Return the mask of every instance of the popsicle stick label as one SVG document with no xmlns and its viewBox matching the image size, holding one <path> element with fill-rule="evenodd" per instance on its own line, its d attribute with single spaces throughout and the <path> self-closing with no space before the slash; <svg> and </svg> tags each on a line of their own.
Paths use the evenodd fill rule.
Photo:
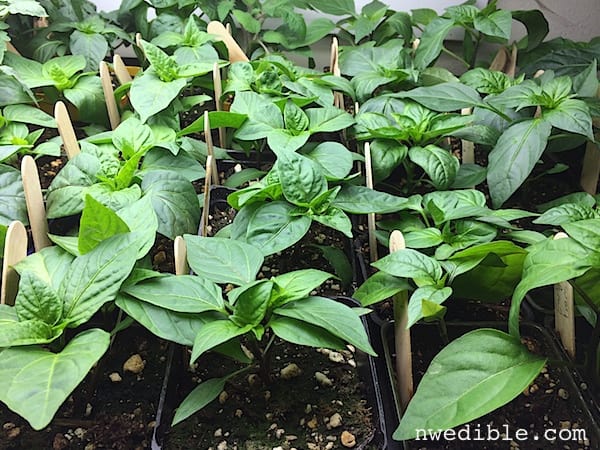
<svg viewBox="0 0 600 450">
<path fill-rule="evenodd" d="M 221 96 L 222 98 L 222 85 L 221 72 L 217 62 L 215 62 L 213 68 L 213 79 L 214 91 L 215 103 L 216 111 L 222 111 Z M 218 131 L 219 141 L 219 146 L 224 149 L 225 145 L 225 128 L 219 127 Z"/>
<path fill-rule="evenodd" d="M 27 256 L 27 247 L 28 243 L 26 230 L 23 224 L 19 221 L 13 221 L 9 226 L 6 235 L 2 271 L 2 279 L 0 295 L 0 304 L 14 305 L 18 290 L 19 276 L 13 266 Z"/>
<path fill-rule="evenodd" d="M 188 274 L 190 270 L 189 266 L 187 262 L 187 249 L 186 244 L 182 236 L 177 236 L 174 241 L 174 251 L 175 273 L 177 275 L 183 275 Z"/>
<path fill-rule="evenodd" d="M 23 159 L 21 165 L 21 171 L 25 198 L 35 251 L 40 251 L 41 249 L 53 245 L 48 237 L 48 223 L 46 218 L 46 214 L 37 166 L 34 159 L 27 154 Z"/>
<path fill-rule="evenodd" d="M 370 253 L 370 261 L 374 262 L 378 260 L 378 256 L 377 241 L 375 233 L 375 214 L 370 212 L 367 216 L 369 249 Z M 364 147 L 365 165 L 366 187 L 373 190 L 373 180 L 372 163 L 370 147 L 369 143 L 367 142 Z"/>
<path fill-rule="evenodd" d="M 568 355 L 573 359 L 576 353 L 575 338 L 575 313 L 573 287 L 567 282 L 562 282 L 554 285 L 555 328 Z M 553 239 L 559 239 L 568 238 L 567 234 L 560 232 L 555 235 Z"/>
<path fill-rule="evenodd" d="M 121 56 L 117 54 L 113 59 L 113 66 L 116 77 L 120 85 L 126 84 L 132 81 L 132 78 Z"/>
<path fill-rule="evenodd" d="M 216 159 L 214 155 L 214 150 L 210 125 L 210 121 L 208 111 L 205 111 L 204 116 L 204 128 L 205 142 L 207 146 L 207 155 L 211 157 L 209 164 L 209 160 L 207 157 L 206 168 L 206 178 L 215 185 L 219 185 L 218 171 L 216 164 Z M 209 177 L 209 165 L 210 167 L 210 175 Z"/>
<path fill-rule="evenodd" d="M 61 100 L 55 104 L 55 119 L 57 123 L 58 130 L 61 137 L 66 154 L 69 159 L 71 159 L 80 153 L 80 149 L 69 114 L 65 105 Z"/>
<path fill-rule="evenodd" d="M 120 116 L 116 102 L 113 89 L 111 76 L 106 61 L 101 61 L 99 69 L 101 82 L 106 104 L 112 131 L 117 128 L 120 122 Z"/>
<path fill-rule="evenodd" d="M 225 44 L 228 50 L 229 54 L 229 59 L 231 63 L 241 61 L 249 61 L 247 56 L 235 40 L 223 25 L 220 21 L 211 21 L 207 26 L 207 32 L 214 35 L 218 36 Z"/>
</svg>

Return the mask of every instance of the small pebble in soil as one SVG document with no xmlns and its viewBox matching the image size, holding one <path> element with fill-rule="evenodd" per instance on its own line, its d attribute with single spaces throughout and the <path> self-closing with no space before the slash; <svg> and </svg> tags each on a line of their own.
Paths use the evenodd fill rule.
<svg viewBox="0 0 600 450">
<path fill-rule="evenodd" d="M 347 362 L 351 367 L 356 368 L 357 366 L 356 361 L 353 359 L 349 359 Z"/>
<path fill-rule="evenodd" d="M 333 383 L 331 379 L 321 372 L 316 371 L 318 372 L 315 372 L 315 378 L 320 385 L 324 387 L 329 387 L 333 385 Z"/>
<path fill-rule="evenodd" d="M 304 409 L 305 414 L 310 414 L 312 411 L 312 406 L 311 404 L 307 404 L 305 407 L 305 411 Z"/>
<path fill-rule="evenodd" d="M 267 390 L 266 390 L 264 394 L 264 399 L 267 401 L 269 401 L 271 397 L 271 391 Z"/>
<path fill-rule="evenodd" d="M 122 380 L 122 378 L 119 373 L 115 372 L 114 372 L 109 375 L 109 379 L 113 382 L 115 383 L 123 381 Z"/>
<path fill-rule="evenodd" d="M 156 253 L 153 259 L 153 260 L 154 265 L 158 265 L 156 266 L 163 264 L 166 260 L 166 255 L 165 251 L 160 251 Z"/>
<path fill-rule="evenodd" d="M 222 428 L 218 428 L 214 433 L 213 436 L 217 438 L 223 436 L 223 433 Z"/>
<path fill-rule="evenodd" d="M 329 353 L 328 357 L 330 361 L 337 363 L 342 363 L 345 361 L 343 356 L 342 354 L 338 352 L 333 351 Z"/>
<path fill-rule="evenodd" d="M 312 429 L 316 429 L 318 426 L 318 421 L 316 417 L 317 416 L 313 416 L 306 424 L 308 428 Z"/>
<path fill-rule="evenodd" d="M 243 413 L 244 412 L 240 409 L 236 409 L 235 414 L 234 412 L 235 417 L 240 418 L 242 417 Z"/>
<path fill-rule="evenodd" d="M 334 413 L 329 419 L 327 426 L 328 429 L 336 428 L 342 425 L 342 418 L 340 414 L 338 413 Z"/>
<path fill-rule="evenodd" d="M 228 448 L 228 446 L 227 441 L 221 441 L 217 446 L 217 450 L 227 450 Z"/>
<path fill-rule="evenodd" d="M 89 443 L 85 446 L 84 450 L 96 450 L 96 445 L 93 443 Z"/>
<path fill-rule="evenodd" d="M 229 396 L 229 394 L 224 389 L 219 395 L 218 400 L 220 404 L 224 404 L 227 400 Z"/>
<path fill-rule="evenodd" d="M 298 365 L 294 363 L 291 363 L 286 366 L 280 370 L 280 375 L 282 379 L 287 379 L 285 380 L 291 379 L 297 377 L 301 374 L 301 370 L 298 366 Z"/>
<path fill-rule="evenodd" d="M 82 428 L 79 427 L 74 430 L 74 434 L 77 438 L 81 439 L 85 436 L 86 432 L 87 431 Z"/>
<path fill-rule="evenodd" d="M 93 406 L 89 403 L 87 403 L 86 405 L 85 414 L 84 412 L 85 417 L 89 417 L 91 414 L 93 410 Z"/>
<path fill-rule="evenodd" d="M 565 400 L 569 398 L 569 392 L 562 388 L 558 390 L 558 395 L 561 399 L 565 399 Z"/>
<path fill-rule="evenodd" d="M 356 444 L 356 440 L 354 435 L 345 429 L 341 434 L 340 439 L 341 442 L 343 446 L 349 448 L 353 448 Z"/>
<path fill-rule="evenodd" d="M 21 433 L 21 428 L 16 426 L 10 427 L 12 428 L 7 429 L 6 434 L 7 438 L 10 440 L 17 438 Z"/>
<path fill-rule="evenodd" d="M 283 428 L 279 428 L 275 430 L 275 436 L 277 439 L 281 439 L 281 437 L 285 434 L 285 430 Z"/>
<path fill-rule="evenodd" d="M 139 374 L 143 371 L 145 366 L 145 362 L 139 354 L 134 354 L 128 358 L 123 365 L 123 372 L 130 372 L 134 374 Z"/>
<path fill-rule="evenodd" d="M 53 450 L 62 450 L 66 448 L 70 445 L 69 442 L 63 434 L 59 433 L 58 433 L 54 436 L 53 443 Z"/>
<path fill-rule="evenodd" d="M 257 374 L 251 374 L 247 376 L 247 381 L 250 386 L 253 386 L 257 384 L 259 380 L 259 378 Z"/>
</svg>

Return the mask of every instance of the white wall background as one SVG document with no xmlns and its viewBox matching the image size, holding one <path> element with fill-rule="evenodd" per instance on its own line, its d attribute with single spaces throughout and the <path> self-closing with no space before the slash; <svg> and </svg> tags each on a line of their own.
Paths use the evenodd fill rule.
<svg viewBox="0 0 600 450">
<path fill-rule="evenodd" d="M 550 23 L 550 31 L 549 38 L 558 37 L 563 37 L 578 41 L 588 41 L 593 38 L 600 35 L 600 0 L 499 0 L 498 5 L 502 8 L 514 10 L 541 9 Z M 462 0 L 380 0 L 397 10 L 408 10 L 418 8 L 431 8 L 441 12 L 448 6 L 462 3 Z M 111 11 L 117 9 L 120 4 L 120 0 L 95 0 L 99 10 Z M 517 39 L 524 34 L 524 30 L 519 24 L 515 24 L 513 28 L 514 35 Z M 358 9 L 371 0 L 355 0 Z M 480 8 L 486 4 L 486 0 L 477 0 L 477 4 Z"/>
</svg>

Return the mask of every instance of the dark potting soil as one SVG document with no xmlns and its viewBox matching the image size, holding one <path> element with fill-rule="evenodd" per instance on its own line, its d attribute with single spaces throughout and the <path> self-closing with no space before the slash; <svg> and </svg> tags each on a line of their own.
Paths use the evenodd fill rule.
<svg viewBox="0 0 600 450">
<path fill-rule="evenodd" d="M 349 448 L 341 443 L 355 441 L 353 449 L 378 449 L 372 441 L 375 432 L 371 410 L 365 399 L 365 391 L 355 364 L 364 364 L 365 359 L 349 350 L 337 352 L 298 346 L 276 340 L 274 346 L 274 355 L 271 372 L 272 381 L 266 385 L 256 374 L 239 376 L 228 383 L 218 399 L 185 421 L 172 428 L 167 434 L 163 448 L 167 450 L 184 449 L 215 449 L 219 448 L 269 450 L 277 447 L 285 450 L 298 449 L 324 450 Z M 223 376 L 239 368 L 235 363 L 207 354 L 198 361 L 193 372 L 187 369 L 181 374 L 177 403 L 202 380 Z M 286 378 L 285 371 L 292 374 L 290 378 Z"/>
<path fill-rule="evenodd" d="M 545 336 L 535 328 L 526 327 L 523 332 L 522 341 L 533 353 L 549 356 L 549 362 L 542 372 L 524 392 L 508 404 L 470 423 L 454 428 L 456 434 L 454 439 L 413 440 L 408 442 L 409 448 L 415 450 L 489 450 L 504 449 L 539 450 L 596 449 L 600 447 L 595 430 L 577 400 L 578 392 L 565 378 L 563 372 L 569 369 L 555 365 L 554 357 Z M 417 386 L 433 357 L 443 348 L 434 325 L 413 327 L 411 332 L 413 345 L 413 371 L 415 386 Z M 448 327 L 449 339 L 455 338 L 469 330 L 465 327 Z"/>
<path fill-rule="evenodd" d="M 50 425 L 41 431 L 34 431 L 26 421 L 0 404 L 0 449 L 56 450 L 69 449 L 97 450 L 104 449 L 133 450 L 149 448 L 164 369 L 166 343 L 158 339 L 143 328 L 135 324 L 118 334 L 112 346 L 102 359 L 61 407 Z M 143 367 L 142 371 L 136 374 L 124 370 L 123 364 L 134 355 L 140 355 Z"/>
</svg>

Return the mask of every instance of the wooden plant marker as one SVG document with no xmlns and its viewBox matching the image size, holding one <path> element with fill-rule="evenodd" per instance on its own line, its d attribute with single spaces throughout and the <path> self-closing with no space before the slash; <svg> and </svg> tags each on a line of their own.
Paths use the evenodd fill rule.
<svg viewBox="0 0 600 450">
<path fill-rule="evenodd" d="M 143 39 L 141 33 L 140 34 L 139 32 L 135 34 L 135 43 L 138 48 L 144 53 L 144 50 L 142 44 Z"/>
<path fill-rule="evenodd" d="M 207 26 L 207 32 L 214 35 L 218 36 L 225 44 L 228 50 L 229 54 L 229 60 L 232 64 L 234 62 L 245 61 L 249 61 L 247 56 L 235 40 L 223 25 L 220 21 L 211 21 Z"/>
<path fill-rule="evenodd" d="M 204 128 L 205 142 L 207 146 L 207 155 L 211 157 L 209 161 L 207 156 L 206 167 L 206 178 L 214 185 L 219 185 L 219 179 L 218 172 L 216 164 L 216 159 L 214 155 L 214 149 L 212 139 L 209 116 L 208 111 L 205 111 L 204 116 Z M 210 177 L 209 174 L 209 165 L 210 167 Z"/>
<path fill-rule="evenodd" d="M 222 85 L 221 74 L 220 69 L 217 62 L 215 62 L 213 68 L 213 76 L 214 92 L 216 111 L 222 111 L 221 96 L 222 98 Z M 219 141 L 219 146 L 224 149 L 225 145 L 225 128 L 219 127 L 218 131 Z"/>
<path fill-rule="evenodd" d="M 378 261 L 377 241 L 375 233 L 375 214 L 370 212 L 367 216 L 368 236 L 370 256 L 371 263 Z M 370 147 L 368 141 L 364 146 L 365 167 L 366 185 L 368 189 L 373 189 L 373 180 L 372 163 Z"/>
<path fill-rule="evenodd" d="M 16 264 L 27 256 L 27 233 L 23 224 L 19 221 L 12 221 L 8 228 L 5 240 L 5 245 L 2 270 L 2 279 L 0 295 L 0 304 L 14 305 L 15 300 L 18 290 L 19 276 L 12 266 Z"/>
<path fill-rule="evenodd" d="M 571 358 L 575 358 L 575 317 L 574 304 L 573 287 L 567 282 L 562 282 L 554 285 L 555 328 L 567 353 Z M 568 234 L 560 232 L 555 235 L 553 239 L 559 239 L 568 238 Z"/>
<path fill-rule="evenodd" d="M 190 270 L 189 266 L 187 262 L 187 249 L 186 244 L 182 236 L 177 236 L 174 241 L 174 252 L 175 274 L 178 275 L 184 275 L 188 274 Z"/>
<path fill-rule="evenodd" d="M 105 61 L 101 61 L 99 66 L 100 76 L 103 91 L 107 108 L 110 124 L 112 130 L 116 129 L 120 122 L 120 115 L 115 98 L 112 84 L 112 80 L 107 63 Z"/>
<path fill-rule="evenodd" d="M 48 223 L 46 218 L 46 214 L 37 166 L 34 159 L 27 154 L 23 159 L 21 165 L 21 172 L 26 203 L 29 221 L 32 233 L 35 252 L 52 245 L 48 237 Z"/>
<path fill-rule="evenodd" d="M 393 296 L 395 332 L 396 370 L 401 408 L 404 413 L 414 393 L 414 385 L 412 371 L 412 357 L 411 338 L 410 331 L 407 327 L 408 321 L 408 291 L 403 291 Z M 389 247 L 390 253 L 401 251 L 406 248 L 403 235 L 399 230 L 395 230 L 390 234 Z"/>
<path fill-rule="evenodd" d="M 21 56 L 19 51 L 13 46 L 11 42 L 8 42 L 6 43 L 7 47 L 7 51 L 8 51 L 14 54 Z"/>
<path fill-rule="evenodd" d="M 120 55 L 116 54 L 113 58 L 113 68 L 116 77 L 120 85 L 126 84 L 132 81 L 132 78 L 123 60 Z"/>
<path fill-rule="evenodd" d="M 489 67 L 489 70 L 496 71 L 500 71 L 504 72 L 506 67 L 509 60 L 509 56 L 508 51 L 505 47 L 501 47 L 496 54 Z"/>
<path fill-rule="evenodd" d="M 512 46 L 510 57 L 506 63 L 505 72 L 510 78 L 514 79 L 516 73 L 517 61 L 517 53 L 518 53 L 516 44 Z"/>
<path fill-rule="evenodd" d="M 330 63 L 330 69 L 331 73 L 335 76 L 341 76 L 341 72 L 339 66 L 339 46 L 337 37 L 333 37 L 331 46 Z M 338 108 L 343 110 L 345 109 L 344 102 L 343 94 L 340 92 L 334 92 L 334 106 Z"/>
<path fill-rule="evenodd" d="M 461 139 L 462 157 L 462 163 L 474 164 L 475 160 L 475 156 L 474 152 L 475 150 L 475 146 L 473 142 L 467 140 Z M 471 115 L 473 111 L 472 108 L 463 108 L 461 111 L 461 115 Z"/>
<path fill-rule="evenodd" d="M 62 101 L 58 101 L 55 106 L 54 113 L 58 128 L 59 133 L 63 142 L 63 145 L 68 159 L 71 159 L 80 153 L 80 149 L 69 114 L 65 105 Z"/>
<path fill-rule="evenodd" d="M 206 162 L 206 173 L 204 187 L 204 191 L 203 208 L 201 216 L 200 232 L 201 236 L 207 236 L 208 232 L 208 225 L 209 215 L 210 201 L 211 181 L 213 168 L 214 158 L 213 154 L 208 154 Z"/>
</svg>

